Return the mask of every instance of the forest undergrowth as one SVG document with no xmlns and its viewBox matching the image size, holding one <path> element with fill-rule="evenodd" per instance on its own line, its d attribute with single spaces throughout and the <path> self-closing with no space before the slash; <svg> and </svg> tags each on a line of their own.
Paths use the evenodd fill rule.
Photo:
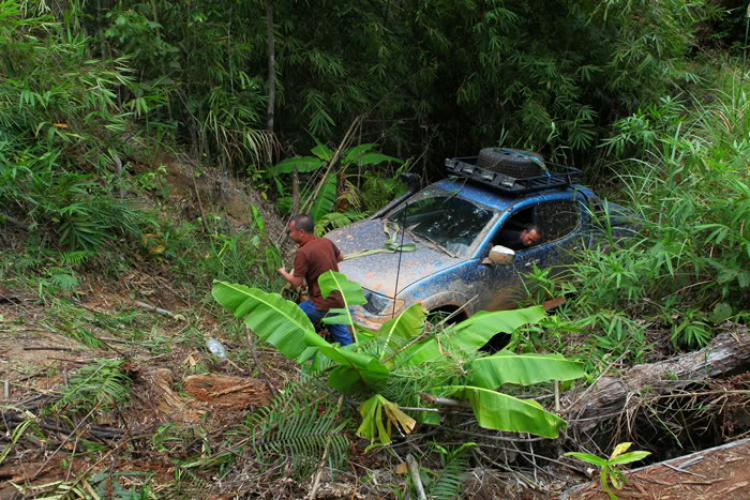
<svg viewBox="0 0 750 500">
<path fill-rule="evenodd" d="M 444 12 L 430 2 L 383 2 L 378 9 L 352 5 L 340 13 L 338 3 L 276 2 L 279 72 L 277 129 L 270 134 L 264 121 L 269 85 L 265 77 L 267 1 L 221 7 L 210 3 L 71 2 L 62 8 L 13 0 L 0 0 L 0 378 L 3 390 L 0 448 L 0 495 L 57 498 L 260 498 L 407 498 L 423 489 L 429 498 L 488 498 L 498 493 L 545 497 L 589 478 L 584 465 L 563 455 L 569 451 L 609 456 L 619 441 L 631 441 L 655 461 L 747 435 L 747 377 L 707 378 L 674 394 L 638 392 L 638 409 L 584 431 L 566 401 L 580 403 L 601 378 L 625 376 L 630 368 L 706 348 L 723 334 L 746 335 L 750 312 L 750 84 L 737 59 L 714 51 L 713 38 L 732 40 L 726 19 L 712 3 L 646 2 L 555 3 L 556 17 L 542 16 L 527 2 L 459 2 Z M 257 324 L 252 332 L 221 306 L 236 312 L 236 302 L 211 296 L 214 279 L 275 296 L 283 284 L 274 272 L 293 251 L 283 237 L 285 219 L 294 206 L 316 215 L 318 233 L 365 218 L 406 189 L 397 176 L 408 171 L 433 179 L 443 156 L 491 144 L 537 149 L 559 161 L 579 162 L 596 189 L 633 211 L 637 234 L 618 242 L 607 225 L 609 205 L 596 206 L 604 238 L 558 278 L 535 268 L 523 315 L 484 317 L 465 324 L 424 324 L 424 311 L 409 310 L 404 323 L 348 352 L 315 341 L 316 352 L 293 349 Z M 513 338 L 503 355 L 486 356 L 460 334 L 484 335 L 481 321 L 506 321 Z M 316 16 L 326 15 L 351 42 L 342 47 L 309 26 Z M 473 51 L 454 45 L 455 18 L 472 37 Z M 430 358 L 443 348 L 441 337 L 464 349 L 448 361 Z M 523 34 L 542 27 L 561 36 L 530 42 Z M 520 405 L 527 417 L 502 422 L 507 405 Z M 222 341 L 227 360 L 208 351 L 209 337 Z M 537 306 L 564 296 L 566 303 L 546 315 Z M 504 74 L 519 75 L 501 94 L 495 93 Z M 407 33 L 423 51 L 400 50 Z M 537 377 L 521 378 L 518 366 L 533 367 Z M 289 335 L 310 333 L 307 324 L 298 324 Z"/>
</svg>

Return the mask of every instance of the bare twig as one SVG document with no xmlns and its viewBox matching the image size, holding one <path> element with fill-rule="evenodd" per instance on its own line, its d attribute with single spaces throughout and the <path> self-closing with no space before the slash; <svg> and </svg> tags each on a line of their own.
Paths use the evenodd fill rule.
<svg viewBox="0 0 750 500">
<path fill-rule="evenodd" d="M 23 350 L 26 351 L 50 350 L 55 351 L 77 351 L 78 349 L 69 348 L 63 347 L 47 346 L 49 347 L 24 347 Z"/>
<path fill-rule="evenodd" d="M 324 452 L 318 465 L 318 469 L 315 476 L 309 498 L 309 500 L 314 500 L 316 494 L 319 487 L 320 481 L 322 474 L 323 470 L 323 466 L 327 457 L 329 453 L 329 446 L 331 437 L 329 437 L 326 442 Z M 341 408 L 343 401 L 343 395 L 341 395 L 338 400 L 336 413 L 338 414 Z"/>
<path fill-rule="evenodd" d="M 17 219 L 6 214 L 0 214 L 0 222 L 8 222 L 12 224 L 25 230 L 29 230 L 29 226 L 25 223 L 24 222 Z"/>
<path fill-rule="evenodd" d="M 278 394 L 278 390 L 273 385 L 268 377 L 265 373 L 262 366 L 259 362 L 255 346 L 254 337 L 253 333 L 245 323 L 246 334 L 252 357 L 259 374 L 264 380 L 269 388 L 269 389 L 274 396 Z"/>
<path fill-rule="evenodd" d="M 428 500 L 421 479 L 420 474 L 419 465 L 415 459 L 412 454 L 407 454 L 406 459 L 407 466 L 409 470 L 411 477 L 413 483 L 417 493 L 418 500 Z"/>
<path fill-rule="evenodd" d="M 693 475 L 697 477 L 699 477 L 706 480 L 706 476 L 686 470 L 679 467 L 673 466 L 667 463 L 664 463 L 665 466 L 673 470 L 681 473 Z"/>
<path fill-rule="evenodd" d="M 76 426 L 70 434 L 68 434 L 61 444 L 57 448 L 45 461 L 42 465 L 37 471 L 30 479 L 31 482 L 39 476 L 39 475 L 49 463 L 57 454 L 68 441 L 75 435 L 78 430 L 99 407 L 99 402 L 91 410 Z"/>
<path fill-rule="evenodd" d="M 156 313 L 165 316 L 181 321 L 185 319 L 182 315 L 176 314 L 172 312 L 140 301 L 136 301 L 135 304 L 139 307 Z"/>
<path fill-rule="evenodd" d="M 301 208 L 301 212 L 305 212 L 315 199 L 325 183 L 325 179 L 336 164 L 344 149 L 347 148 L 352 139 L 352 135 L 358 124 L 363 118 L 363 116 L 357 116 L 351 124 L 347 132 L 343 138 L 329 163 L 327 169 L 321 179 L 312 195 Z"/>
<path fill-rule="evenodd" d="M 467 408 L 471 408 L 471 403 L 467 401 L 459 400 L 448 398 L 435 396 L 421 392 L 420 396 L 423 400 L 430 404 L 441 406 Z"/>
<path fill-rule="evenodd" d="M 201 198 L 199 192 L 195 175 L 194 171 L 191 176 L 192 178 L 196 196 L 203 223 L 204 228 L 207 234 L 211 233 L 210 232 L 207 219 L 206 214 L 203 207 Z"/>
</svg>

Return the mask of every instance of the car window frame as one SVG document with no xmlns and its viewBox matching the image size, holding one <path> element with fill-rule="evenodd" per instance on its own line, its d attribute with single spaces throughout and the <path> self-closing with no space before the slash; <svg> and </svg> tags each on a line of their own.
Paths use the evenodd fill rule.
<svg viewBox="0 0 750 500">
<path fill-rule="evenodd" d="M 578 215 L 575 227 L 561 236 L 554 240 L 550 240 L 528 248 L 528 250 L 538 247 L 556 243 L 569 237 L 574 233 L 580 231 L 583 226 L 583 211 L 581 205 L 582 201 L 575 194 L 569 198 L 545 200 L 538 203 L 534 206 L 534 212 L 533 219 L 537 219 L 536 209 L 538 205 L 544 203 L 567 202 L 571 202 L 575 205 L 578 212 Z M 538 221 L 534 223 L 538 225 Z"/>
<path fill-rule="evenodd" d="M 536 220 L 536 206 L 542 203 L 548 202 L 571 201 L 577 203 L 579 216 L 575 228 L 558 239 L 549 241 L 520 250 L 516 251 L 517 254 L 541 248 L 560 241 L 580 230 L 583 226 L 583 220 L 584 212 L 580 206 L 583 201 L 578 191 L 549 194 L 523 199 L 501 211 L 498 218 L 493 227 L 481 244 L 477 248 L 474 253 L 472 258 L 480 260 L 488 256 L 492 246 L 492 242 L 497 234 L 516 213 L 529 208 L 534 208 L 534 213 L 531 218 Z"/>
<path fill-rule="evenodd" d="M 428 197 L 446 196 L 459 198 L 483 209 L 492 212 L 492 216 L 481 231 L 477 235 L 471 245 L 461 254 L 455 254 L 459 260 L 472 260 L 477 250 L 484 242 L 488 233 L 494 228 L 501 213 L 498 209 L 473 199 L 459 195 L 461 189 L 449 190 L 442 187 L 432 185 L 426 187 L 417 193 L 405 200 L 395 206 L 381 217 L 390 221 L 390 216 L 403 208 L 407 203 L 410 204 Z"/>
</svg>

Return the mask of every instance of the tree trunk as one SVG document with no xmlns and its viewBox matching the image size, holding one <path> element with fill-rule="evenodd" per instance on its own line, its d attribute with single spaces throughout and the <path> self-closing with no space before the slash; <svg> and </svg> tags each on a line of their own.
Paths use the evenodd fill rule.
<svg viewBox="0 0 750 500">
<path fill-rule="evenodd" d="M 291 213 L 294 215 L 298 214 L 300 209 L 300 200 L 299 179 L 298 170 L 296 166 L 293 171 L 292 194 L 292 200 Z"/>
<path fill-rule="evenodd" d="M 273 0 L 266 0 L 267 35 L 268 51 L 268 80 L 269 92 L 267 108 L 267 130 L 270 138 L 272 138 L 274 133 L 274 116 L 275 94 L 275 59 L 274 36 L 274 28 L 273 15 L 274 5 Z M 271 139 L 268 144 L 268 151 L 267 162 L 270 166 L 273 156 L 273 140 Z"/>
<path fill-rule="evenodd" d="M 750 364 L 750 334 L 747 328 L 737 325 L 734 333 L 721 333 L 704 349 L 684 354 L 655 363 L 636 365 L 629 370 L 621 377 L 601 377 L 596 384 L 583 391 L 576 391 L 565 396 L 563 406 L 568 408 L 565 412 L 568 419 L 569 433 L 585 432 L 591 430 L 600 423 L 620 416 L 627 412 L 632 412 L 643 400 L 683 389 L 690 385 L 712 378 L 728 374 L 734 370 Z"/>
</svg>

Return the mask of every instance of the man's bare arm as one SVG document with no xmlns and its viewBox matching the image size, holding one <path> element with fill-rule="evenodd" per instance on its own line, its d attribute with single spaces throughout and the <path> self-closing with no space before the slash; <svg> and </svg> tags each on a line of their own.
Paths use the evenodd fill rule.
<svg viewBox="0 0 750 500">
<path fill-rule="evenodd" d="M 301 285 L 303 281 L 303 277 L 294 276 L 294 275 L 287 272 L 285 268 L 281 267 L 277 271 L 287 282 L 296 287 Z"/>
</svg>

